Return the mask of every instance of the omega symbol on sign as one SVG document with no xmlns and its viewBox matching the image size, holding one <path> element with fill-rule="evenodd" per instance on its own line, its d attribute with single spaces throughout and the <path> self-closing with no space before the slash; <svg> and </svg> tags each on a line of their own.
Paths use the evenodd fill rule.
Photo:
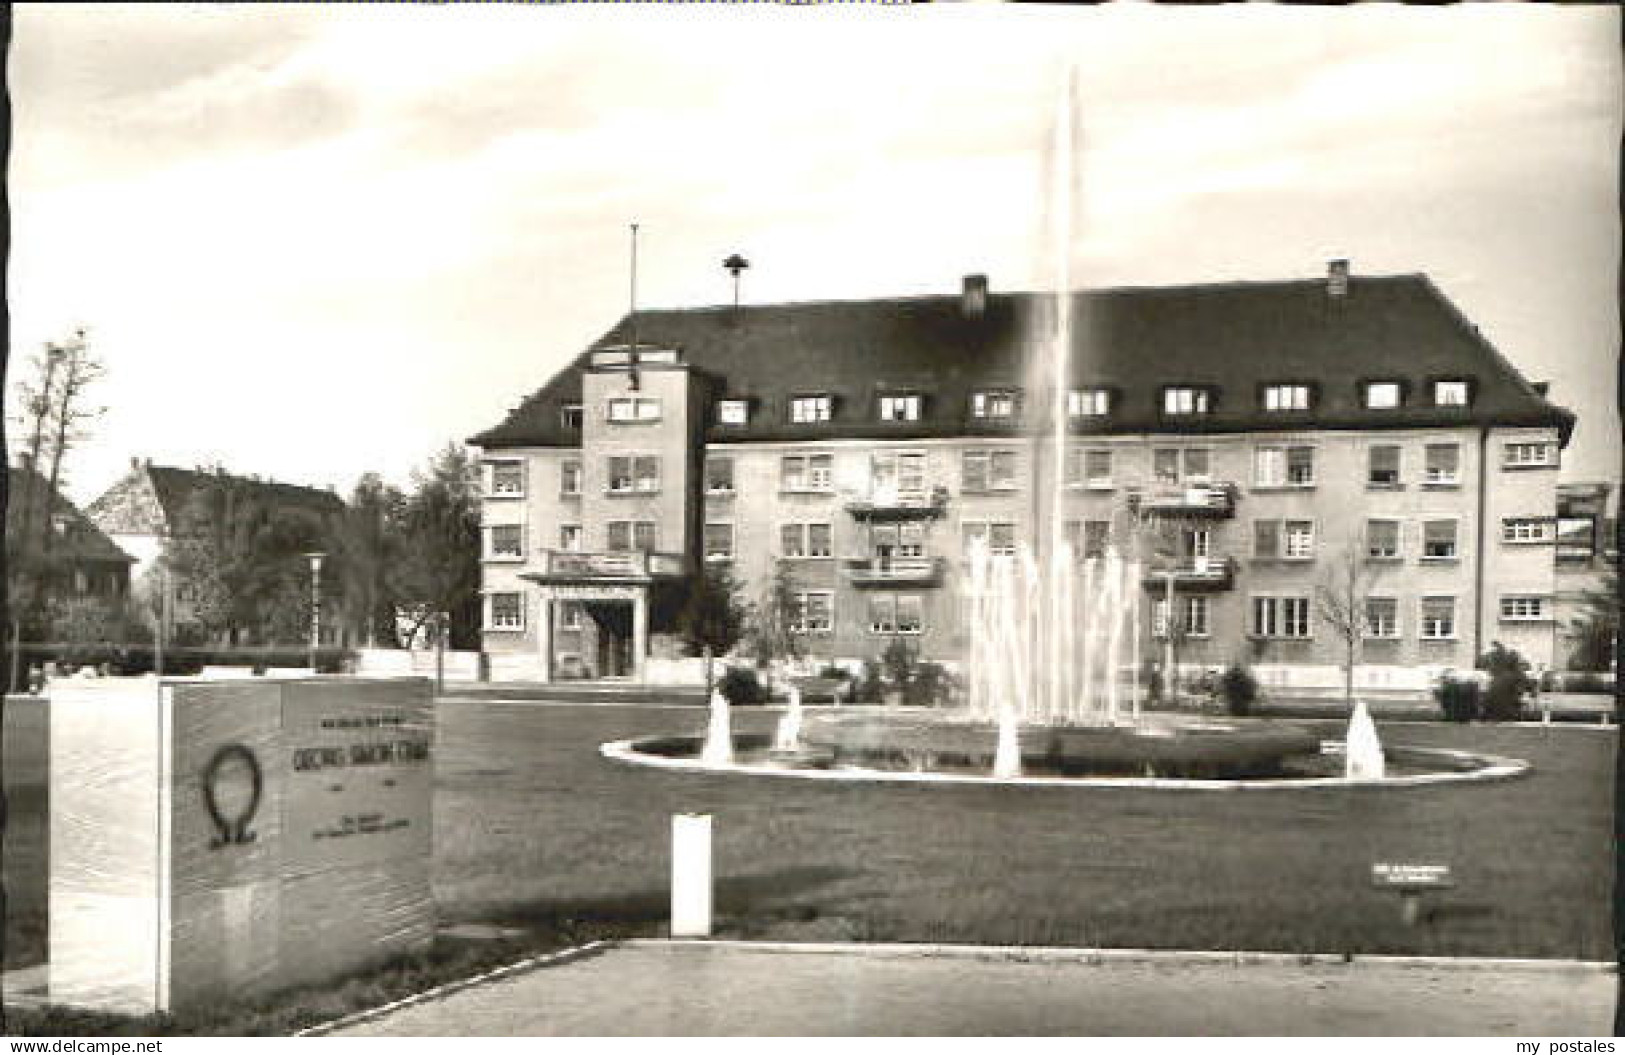
<svg viewBox="0 0 1625 1055">
<path fill-rule="evenodd" d="M 252 842 L 256 836 L 247 828 L 258 807 L 262 793 L 262 772 L 256 756 L 248 747 L 233 743 L 217 750 L 205 768 L 202 781 L 205 805 L 218 833 L 211 843 L 211 848 Z"/>
</svg>

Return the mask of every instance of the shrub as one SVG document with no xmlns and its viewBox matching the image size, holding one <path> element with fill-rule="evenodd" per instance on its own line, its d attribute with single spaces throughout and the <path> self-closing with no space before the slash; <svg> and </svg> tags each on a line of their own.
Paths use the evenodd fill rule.
<svg viewBox="0 0 1625 1055">
<path fill-rule="evenodd" d="M 1239 663 L 1233 663 L 1223 672 L 1218 687 L 1228 712 L 1233 715 L 1242 716 L 1250 714 L 1258 696 L 1259 687 L 1256 679 L 1247 667 Z"/>
<path fill-rule="evenodd" d="M 895 638 L 887 646 L 880 657 L 888 686 L 894 689 L 906 689 L 913 677 L 917 663 L 915 651 L 905 639 Z"/>
<path fill-rule="evenodd" d="M 935 662 L 921 662 L 916 665 L 913 676 L 904 689 L 904 701 L 910 704 L 926 706 L 947 706 L 954 702 L 958 687 L 956 677 L 945 667 Z"/>
<path fill-rule="evenodd" d="M 757 705 L 767 702 L 768 694 L 754 670 L 748 667 L 728 666 L 718 682 L 718 689 L 732 706 Z"/>
<path fill-rule="evenodd" d="M 863 664 L 863 673 L 856 686 L 855 700 L 864 703 L 877 703 L 881 701 L 884 685 L 880 664 L 873 660 L 865 660 Z"/>
<path fill-rule="evenodd" d="M 1448 721 L 1464 723 L 1476 720 L 1480 715 L 1482 707 L 1482 691 L 1476 681 L 1456 678 L 1446 673 L 1439 681 L 1434 690 L 1434 696 Z"/>
<path fill-rule="evenodd" d="M 823 667 L 819 672 L 818 676 L 823 679 L 827 679 L 844 681 L 848 680 L 850 676 L 846 670 L 842 667 L 834 664 L 830 664 Z"/>
<path fill-rule="evenodd" d="M 1499 642 L 1494 642 L 1490 651 L 1480 658 L 1478 667 L 1489 672 L 1489 685 L 1482 702 L 1481 717 L 1493 721 L 1517 720 L 1521 715 L 1524 697 L 1536 687 L 1528 674 L 1529 664 L 1517 651 L 1504 646 Z"/>
</svg>

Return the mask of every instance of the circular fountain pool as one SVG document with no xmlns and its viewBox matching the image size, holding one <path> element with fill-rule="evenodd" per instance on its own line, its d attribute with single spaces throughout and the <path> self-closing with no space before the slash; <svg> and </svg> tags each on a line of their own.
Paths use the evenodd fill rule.
<svg viewBox="0 0 1625 1055">
<path fill-rule="evenodd" d="M 992 776 L 997 736 L 992 725 L 930 713 L 912 713 L 878 709 L 844 709 L 807 717 L 795 750 L 782 750 L 766 735 L 734 735 L 730 759 L 704 758 L 702 736 L 654 736 L 604 744 L 600 753 L 614 761 L 676 770 L 824 780 L 965 783 L 1085 787 L 1137 787 L 1179 789 L 1298 788 L 1340 786 L 1407 786 L 1502 779 L 1523 775 L 1530 768 L 1523 760 L 1435 748 L 1387 745 L 1385 776 L 1368 780 L 1346 779 L 1341 741 L 1322 741 L 1303 727 L 1282 722 L 1148 715 L 1137 725 L 1023 727 L 1018 734 L 1021 776 Z"/>
</svg>

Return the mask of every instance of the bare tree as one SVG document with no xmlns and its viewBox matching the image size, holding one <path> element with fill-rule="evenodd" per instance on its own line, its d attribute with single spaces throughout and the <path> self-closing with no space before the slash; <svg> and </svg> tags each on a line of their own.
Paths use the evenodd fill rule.
<svg viewBox="0 0 1625 1055">
<path fill-rule="evenodd" d="M 54 434 L 50 444 L 50 462 L 48 494 L 55 495 L 63 481 L 64 462 L 69 451 L 89 435 L 83 424 L 100 415 L 106 408 L 86 405 L 85 398 L 87 389 L 103 376 L 105 369 L 90 349 L 84 328 L 79 328 L 68 342 L 50 349 L 48 355 L 56 355 L 60 362 L 58 388 L 49 411 Z M 54 532 L 46 532 L 44 547 L 47 557 Z"/>
<path fill-rule="evenodd" d="M 1368 622 L 1368 603 L 1381 567 L 1369 560 L 1368 539 L 1363 529 L 1355 535 L 1326 568 L 1315 590 L 1315 604 L 1318 614 L 1335 632 L 1344 646 L 1344 675 L 1346 700 L 1353 705 L 1353 680 Z"/>
</svg>

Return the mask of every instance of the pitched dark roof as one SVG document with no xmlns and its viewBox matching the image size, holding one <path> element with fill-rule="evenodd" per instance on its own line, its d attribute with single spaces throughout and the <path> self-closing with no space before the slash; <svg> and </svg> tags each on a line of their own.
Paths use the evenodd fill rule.
<svg viewBox="0 0 1625 1055">
<path fill-rule="evenodd" d="M 1129 432 L 1408 427 L 1460 424 L 1556 426 L 1567 440 L 1574 416 L 1544 399 L 1424 275 L 1351 278 L 1346 297 L 1329 297 L 1324 279 L 1108 290 L 1075 295 L 1070 372 L 1072 387 L 1099 386 L 1115 390 L 1113 414 L 1078 431 Z M 715 380 L 717 396 L 751 400 L 750 424 L 744 427 L 707 426 L 707 441 L 1000 434 L 1011 428 L 970 416 L 971 395 L 981 388 L 1024 386 L 1026 350 L 1036 343 L 1053 300 L 1034 294 L 990 294 L 981 318 L 967 318 L 958 295 L 848 302 L 819 302 L 638 312 L 638 344 L 680 348 L 685 362 Z M 622 320 L 496 426 L 469 439 L 484 448 L 577 445 L 580 435 L 562 427 L 561 408 L 581 399 L 581 376 L 592 350 L 629 343 L 629 319 Z M 1307 382 L 1317 390 L 1315 409 L 1303 414 L 1262 413 L 1260 388 L 1270 382 Z M 1170 420 L 1161 415 L 1162 385 L 1214 385 L 1213 413 Z M 914 388 L 926 396 L 922 421 L 908 423 L 877 422 L 874 399 L 882 391 Z M 788 423 L 788 398 L 816 391 L 836 397 L 833 423 L 813 426 Z M 1405 381 L 1408 404 L 1400 410 L 1374 411 L 1363 407 L 1364 380 Z M 1469 408 L 1430 407 L 1429 383 L 1443 378 L 1473 379 Z"/>
<path fill-rule="evenodd" d="M 26 524 L 31 538 L 38 540 L 45 531 L 54 531 L 50 549 L 57 557 L 76 562 L 114 563 L 131 564 L 135 562 L 68 499 L 51 489 L 48 479 L 36 471 L 12 466 L 8 471 L 8 493 L 5 522 L 8 543 L 15 543 Z M 66 530 L 57 530 L 58 522 Z"/>
<path fill-rule="evenodd" d="M 187 504 L 197 492 L 228 485 L 271 505 L 304 510 L 323 516 L 337 514 L 344 509 L 343 501 L 336 494 L 320 489 L 205 470 L 192 470 L 155 465 L 145 467 L 159 501 L 171 525 L 184 510 Z"/>
</svg>

